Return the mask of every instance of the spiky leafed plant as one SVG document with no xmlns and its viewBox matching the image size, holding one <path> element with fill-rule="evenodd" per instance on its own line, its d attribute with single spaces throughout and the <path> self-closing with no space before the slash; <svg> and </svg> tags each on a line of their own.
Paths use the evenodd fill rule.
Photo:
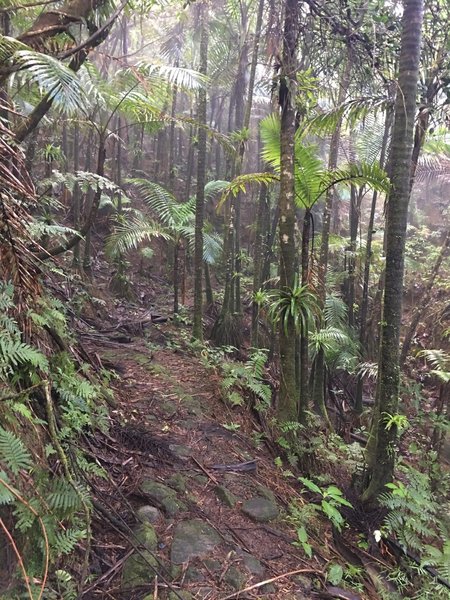
<svg viewBox="0 0 450 600">
<path fill-rule="evenodd" d="M 193 247 L 195 235 L 194 225 L 195 197 L 184 203 L 177 201 L 173 194 L 160 185 L 144 179 L 131 179 L 127 181 L 134 186 L 139 196 L 146 204 L 155 218 L 137 212 L 135 217 L 116 225 L 115 230 L 107 241 L 106 250 L 111 255 L 119 254 L 138 247 L 142 243 L 156 237 L 160 237 L 171 243 L 173 255 L 174 314 L 178 312 L 179 306 L 179 254 L 181 245 L 184 241 Z M 203 261 L 212 265 L 216 260 L 220 252 L 220 238 L 213 233 L 204 232 L 204 240 Z M 229 182 L 211 181 L 205 185 L 205 198 L 210 199 L 219 193 Z"/>
</svg>

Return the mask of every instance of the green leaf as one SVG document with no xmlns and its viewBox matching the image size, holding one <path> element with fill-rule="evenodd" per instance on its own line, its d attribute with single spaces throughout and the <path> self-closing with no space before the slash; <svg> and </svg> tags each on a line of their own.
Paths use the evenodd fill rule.
<svg viewBox="0 0 450 600">
<path fill-rule="evenodd" d="M 299 481 L 301 481 L 305 487 L 311 491 L 319 494 L 322 496 L 323 494 L 321 489 L 313 482 L 306 478 L 300 476 Z"/>
<path fill-rule="evenodd" d="M 342 580 L 343 576 L 343 570 L 342 566 L 336 563 L 333 563 L 329 566 L 327 574 L 327 579 L 332 585 L 336 586 L 340 584 Z"/>
</svg>

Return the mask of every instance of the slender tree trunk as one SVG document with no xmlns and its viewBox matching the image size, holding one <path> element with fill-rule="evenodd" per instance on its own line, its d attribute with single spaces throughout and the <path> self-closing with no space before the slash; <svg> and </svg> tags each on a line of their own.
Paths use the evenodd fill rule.
<svg viewBox="0 0 450 600">
<path fill-rule="evenodd" d="M 378 383 L 376 403 L 367 451 L 368 473 L 368 484 L 363 494 L 363 500 L 367 502 L 373 501 L 384 488 L 385 484 L 392 480 L 396 453 L 397 427 L 391 422 L 387 427 L 387 419 L 396 415 L 398 410 L 400 375 L 399 354 L 400 330 L 401 326 L 406 229 L 410 191 L 410 175 L 417 88 L 419 70 L 422 22 L 423 18 L 423 0 L 405 0 L 404 9 L 399 67 L 398 88 L 396 99 L 392 141 L 390 170 L 392 185 L 387 204 L 386 257 L 385 284 L 380 346 Z"/>
<path fill-rule="evenodd" d="M 266 186 L 261 186 L 259 197 L 256 225 L 254 250 L 253 289 L 253 295 L 261 288 L 263 282 L 262 277 L 263 255 L 263 251 L 267 237 L 267 229 L 269 225 L 268 217 L 270 208 L 268 202 L 268 192 Z M 251 346 L 256 348 L 259 347 L 258 331 L 259 311 L 260 309 L 258 304 L 253 298 L 252 308 Z"/>
<path fill-rule="evenodd" d="M 306 424 L 310 393 L 309 384 L 309 341 L 308 324 L 304 327 L 302 326 L 299 343 L 300 361 L 300 388 L 299 411 L 299 420 L 301 424 Z M 302 287 L 309 283 L 309 250 L 311 231 L 312 217 L 310 209 L 306 209 L 303 222 L 302 237 L 301 264 L 301 283 Z"/>
<path fill-rule="evenodd" d="M 369 291 L 370 269 L 372 254 L 372 245 L 376 206 L 377 204 L 378 194 L 375 190 L 373 193 L 368 226 L 367 239 L 364 264 L 363 287 L 360 314 L 360 322 L 359 341 L 361 350 L 367 357 L 367 322 L 369 303 Z M 389 137 L 392 121 L 392 111 L 388 109 L 385 120 L 385 125 L 380 155 L 380 166 L 384 167 L 389 139 Z M 363 410 L 363 378 L 360 374 L 357 379 L 357 386 L 355 398 L 355 411 L 360 415 Z"/>
<path fill-rule="evenodd" d="M 295 236 L 296 214 L 295 203 L 294 152 L 294 142 L 296 126 L 295 100 L 293 97 L 295 86 L 297 63 L 296 53 L 299 35 L 301 3 L 296 0 L 286 0 L 282 57 L 280 75 L 280 85 L 279 102 L 281 107 L 280 158 L 279 233 L 280 255 L 279 262 L 280 290 L 287 292 L 293 289 L 295 282 L 296 249 Z M 279 330 L 281 382 L 277 415 L 281 422 L 297 420 L 298 410 L 296 383 L 295 344 L 295 329 L 293 319 L 289 318 L 286 328 L 284 323 L 280 323 Z"/>
<path fill-rule="evenodd" d="M 80 214 L 80 189 L 77 183 L 74 188 L 72 197 L 73 205 L 74 228 L 78 231 L 80 227 L 80 223 L 81 219 Z M 73 141 L 73 166 L 75 174 L 79 169 L 79 147 L 80 143 L 79 136 L 79 125 L 77 121 L 74 126 Z M 80 245 L 78 241 L 73 248 L 73 260 L 72 265 L 74 269 L 80 269 Z"/>
<path fill-rule="evenodd" d="M 203 234 L 206 173 L 206 144 L 207 92 L 206 88 L 200 88 L 198 92 L 198 121 L 200 126 L 198 132 L 197 190 L 196 195 L 194 275 L 194 300 L 193 337 L 199 340 L 203 340 L 202 313 L 203 302 L 202 293 L 203 249 Z M 200 48 L 200 61 L 199 72 L 206 76 L 207 72 L 208 46 L 208 5 L 204 3 L 199 6 Z"/>
<path fill-rule="evenodd" d="M 326 295 L 326 280 L 328 264 L 329 245 L 329 241 L 331 226 L 331 220 L 333 212 L 333 197 L 334 193 L 331 188 L 326 196 L 322 227 L 322 231 L 320 253 L 318 269 L 319 289 L 319 302 L 322 309 L 325 305 Z M 320 349 L 316 358 L 315 375 L 313 389 L 314 405 L 323 415 L 328 422 L 324 394 L 325 386 L 325 363 L 323 350 Z M 352 66 L 352 58 L 350 46 L 348 44 L 348 52 L 338 96 L 338 105 L 341 105 L 345 100 L 350 82 Z M 328 168 L 333 171 L 337 166 L 340 140 L 341 134 L 342 120 L 340 119 L 331 138 Z"/>
</svg>

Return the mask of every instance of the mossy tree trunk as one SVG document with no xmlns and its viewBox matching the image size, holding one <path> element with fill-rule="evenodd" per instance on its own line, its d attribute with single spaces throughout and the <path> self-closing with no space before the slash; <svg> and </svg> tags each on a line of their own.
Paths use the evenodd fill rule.
<svg viewBox="0 0 450 600">
<path fill-rule="evenodd" d="M 392 480 L 395 465 L 397 430 L 394 422 L 387 426 L 387 420 L 398 413 L 400 375 L 399 354 L 400 329 L 401 325 L 406 231 L 410 190 L 410 177 L 418 75 L 419 69 L 423 12 L 423 0 L 405 0 L 404 7 L 398 81 L 390 161 L 390 170 L 392 189 L 387 202 L 386 259 L 384 299 L 381 326 L 378 385 L 376 403 L 367 451 L 368 474 L 367 485 L 362 497 L 365 502 L 372 502 L 384 488 L 385 484 Z"/>
<path fill-rule="evenodd" d="M 279 263 L 280 290 L 288 290 L 294 288 L 297 262 L 295 234 L 296 222 L 294 164 L 294 141 L 296 126 L 295 95 L 296 85 L 297 59 L 296 55 L 299 33 L 301 3 L 296 0 L 286 0 L 280 80 L 279 102 L 281 108 L 280 159 L 279 228 L 279 242 L 280 246 Z M 287 323 L 280 323 L 279 330 L 280 362 L 280 390 L 277 416 L 281 422 L 296 421 L 298 416 L 298 410 L 296 382 L 296 338 L 294 320 L 290 318 Z"/>
<path fill-rule="evenodd" d="M 205 86 L 198 90 L 198 105 L 197 116 L 199 124 L 198 133 L 198 146 L 197 169 L 195 225 L 194 277 L 194 305 L 193 328 L 193 337 L 199 340 L 203 340 L 202 314 L 203 306 L 202 287 L 203 265 L 203 236 L 206 172 L 206 148 L 207 144 L 206 133 L 207 105 L 207 91 Z M 199 14 L 200 42 L 200 59 L 199 72 L 205 75 L 207 74 L 208 50 L 208 4 L 204 2 L 198 6 Z"/>
</svg>

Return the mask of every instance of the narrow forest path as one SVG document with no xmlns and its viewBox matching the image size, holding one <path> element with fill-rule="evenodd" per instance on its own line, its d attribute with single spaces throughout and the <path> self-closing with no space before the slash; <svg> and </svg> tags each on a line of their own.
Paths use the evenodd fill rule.
<svg viewBox="0 0 450 600">
<path fill-rule="evenodd" d="M 256 444 L 250 435 L 253 428 L 250 411 L 233 411 L 222 401 L 219 375 L 203 364 L 200 357 L 184 349 L 169 336 L 164 348 L 140 337 L 127 344 L 110 341 L 89 341 L 88 350 L 106 367 L 116 372 L 116 404 L 110 413 L 112 421 L 109 434 L 100 434 L 89 442 L 93 454 L 114 480 L 116 489 L 99 479 L 96 497 L 120 528 L 128 527 L 130 542 L 137 541 L 139 548 L 135 550 L 103 525 L 94 528 L 95 555 L 110 568 L 100 565 L 98 577 L 83 597 L 132 599 L 175 598 L 213 600 L 231 597 L 303 599 L 316 597 L 311 590 L 310 576 L 321 574 L 320 562 L 314 569 L 293 544 L 294 532 L 284 519 L 288 505 L 299 493 L 274 466 L 274 457 L 264 444 Z M 175 329 L 168 323 L 162 330 Z"/>
</svg>

